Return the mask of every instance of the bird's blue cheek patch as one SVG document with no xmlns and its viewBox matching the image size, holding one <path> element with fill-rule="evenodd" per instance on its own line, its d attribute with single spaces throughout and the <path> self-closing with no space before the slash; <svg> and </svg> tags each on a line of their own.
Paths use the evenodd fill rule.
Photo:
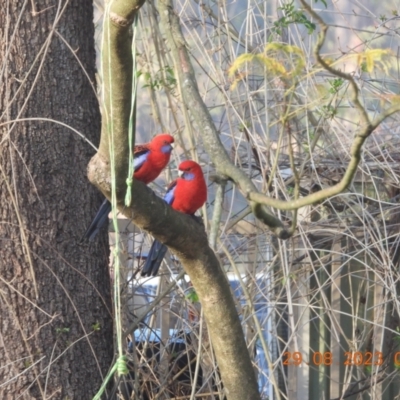
<svg viewBox="0 0 400 400">
<path fill-rule="evenodd" d="M 182 176 L 183 179 L 188 180 L 192 180 L 196 177 L 195 176 L 193 173 L 185 172 L 184 173 Z"/>
<path fill-rule="evenodd" d="M 172 149 L 172 146 L 169 144 L 165 144 L 167 145 L 163 145 L 161 149 L 162 152 L 166 154 L 167 153 L 171 153 Z"/>
</svg>

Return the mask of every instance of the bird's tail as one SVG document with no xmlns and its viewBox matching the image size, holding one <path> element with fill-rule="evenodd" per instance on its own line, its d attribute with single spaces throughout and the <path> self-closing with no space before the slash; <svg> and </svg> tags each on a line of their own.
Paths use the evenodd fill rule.
<svg viewBox="0 0 400 400">
<path fill-rule="evenodd" d="M 157 240 L 154 241 L 149 252 L 145 263 L 141 272 L 141 276 L 156 276 L 161 265 L 163 259 L 167 250 L 167 247 Z"/>
<path fill-rule="evenodd" d="M 96 236 L 101 228 L 102 227 L 103 227 L 108 219 L 108 215 L 111 210 L 111 203 L 106 199 L 105 199 L 102 204 L 92 222 L 86 231 L 83 237 L 83 239 L 89 239 L 89 241 L 93 241 Z"/>
</svg>

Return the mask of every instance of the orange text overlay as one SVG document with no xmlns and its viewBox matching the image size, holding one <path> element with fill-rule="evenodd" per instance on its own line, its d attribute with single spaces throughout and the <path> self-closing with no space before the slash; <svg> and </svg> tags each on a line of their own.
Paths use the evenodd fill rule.
<svg viewBox="0 0 400 400">
<path fill-rule="evenodd" d="M 308 365 L 321 366 L 341 365 L 348 366 L 379 366 L 383 364 L 385 360 L 382 352 L 377 351 L 375 352 L 367 352 L 345 352 L 342 358 L 336 356 L 336 360 L 331 352 L 314 352 L 310 358 L 309 362 L 306 358 L 304 358 L 300 352 L 285 352 L 283 356 L 283 365 L 290 366 L 299 366 L 304 363 Z M 396 352 L 393 357 L 394 366 L 400 367 L 400 352 Z"/>
</svg>

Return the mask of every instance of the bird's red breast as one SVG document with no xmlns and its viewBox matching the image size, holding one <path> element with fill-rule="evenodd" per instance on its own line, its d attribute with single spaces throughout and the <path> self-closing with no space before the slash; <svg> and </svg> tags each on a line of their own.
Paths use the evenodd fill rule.
<svg viewBox="0 0 400 400">
<path fill-rule="evenodd" d="M 171 205 L 173 209 L 188 214 L 194 214 L 197 210 L 203 206 L 207 198 L 207 187 L 202 170 L 199 164 L 190 160 L 188 160 L 181 163 L 178 169 L 187 176 L 190 176 L 191 179 L 178 178 L 176 182 L 176 187 L 174 193 L 174 199 Z"/>
</svg>

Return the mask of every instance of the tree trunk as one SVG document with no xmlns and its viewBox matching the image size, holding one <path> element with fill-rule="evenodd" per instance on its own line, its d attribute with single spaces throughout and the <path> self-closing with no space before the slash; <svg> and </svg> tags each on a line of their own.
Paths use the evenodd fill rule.
<svg viewBox="0 0 400 400">
<path fill-rule="evenodd" d="M 105 232 L 90 246 L 78 244 L 96 208 L 101 202 L 101 195 L 86 179 L 86 165 L 94 153 L 93 148 L 68 127 L 44 119 L 56 120 L 76 129 L 94 143 L 98 143 L 100 130 L 100 115 L 95 92 L 83 69 L 94 84 L 95 66 L 93 11 L 92 1 L 72 0 L 68 2 L 0 0 L 0 256 L 0 399 L 90 399 L 97 390 L 112 361 L 113 350 L 110 302 L 110 283 L 108 269 L 108 247 Z M 41 120 L 23 120 L 36 117 Z"/>
</svg>

